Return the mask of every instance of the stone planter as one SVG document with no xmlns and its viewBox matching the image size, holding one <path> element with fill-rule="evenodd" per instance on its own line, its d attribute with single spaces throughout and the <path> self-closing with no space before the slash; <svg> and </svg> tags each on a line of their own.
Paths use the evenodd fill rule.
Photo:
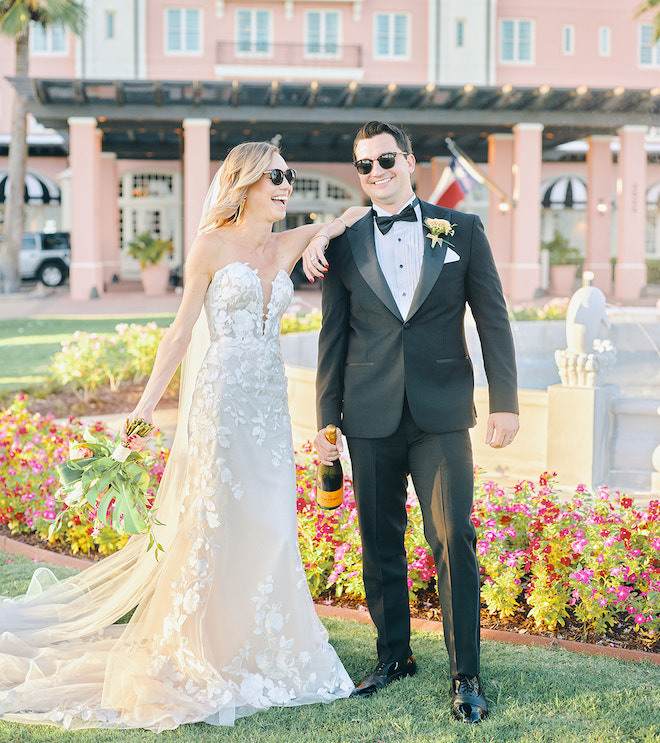
<svg viewBox="0 0 660 743">
<path fill-rule="evenodd" d="M 574 288 L 578 267 L 576 264 L 561 264 L 550 266 L 550 284 L 549 288 L 552 295 L 562 297 L 571 297 L 574 292 Z"/>
<path fill-rule="evenodd" d="M 141 279 L 145 296 L 161 296 L 166 294 L 168 286 L 170 269 L 168 265 L 164 263 L 147 265 L 141 269 Z"/>
</svg>

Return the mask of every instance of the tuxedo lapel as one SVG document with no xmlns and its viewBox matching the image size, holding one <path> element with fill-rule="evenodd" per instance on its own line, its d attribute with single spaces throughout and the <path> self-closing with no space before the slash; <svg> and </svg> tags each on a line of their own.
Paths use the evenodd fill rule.
<svg viewBox="0 0 660 743">
<path fill-rule="evenodd" d="M 426 299 L 438 279 L 443 268 L 448 247 L 445 241 L 433 247 L 431 239 L 427 237 L 428 229 L 423 225 L 424 234 L 424 253 L 420 277 L 411 305 L 408 315 L 409 319 L 418 310 Z M 429 215 L 426 202 L 420 202 L 422 214 L 422 224 Z"/>
<path fill-rule="evenodd" d="M 374 221 L 370 212 L 355 224 L 348 234 L 349 244 L 358 270 L 365 281 L 388 309 L 398 318 L 403 320 L 389 287 L 380 267 L 377 257 L 374 238 Z"/>
</svg>

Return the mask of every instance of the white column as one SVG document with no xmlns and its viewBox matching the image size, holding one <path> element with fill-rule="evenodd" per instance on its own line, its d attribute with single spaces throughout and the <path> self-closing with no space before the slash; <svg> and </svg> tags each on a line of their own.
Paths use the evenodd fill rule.
<svg viewBox="0 0 660 743">
<path fill-rule="evenodd" d="M 646 126 L 631 125 L 622 127 L 619 131 L 621 146 L 618 161 L 617 196 L 617 260 L 615 268 L 615 298 L 620 299 L 637 299 L 646 283 L 645 244 L 646 214 L 646 177 L 647 161 L 645 145 Z"/>
<path fill-rule="evenodd" d="M 534 298 L 540 289 L 540 196 L 542 153 L 542 139 L 543 125 L 538 123 L 522 123 L 514 126 L 514 186 L 513 241 L 510 292 L 512 300 L 522 301 Z"/>
<path fill-rule="evenodd" d="M 501 280 L 505 296 L 510 297 L 512 286 L 512 239 L 513 211 L 511 205 L 503 200 L 498 194 L 491 190 L 489 194 L 489 205 L 487 233 Z M 511 198 L 514 189 L 513 174 L 513 134 L 491 134 L 488 139 L 488 152 L 489 174 L 491 180 Z"/>
<path fill-rule="evenodd" d="M 211 120 L 206 118 L 194 119 L 190 118 L 183 121 L 184 140 L 183 167 L 183 192 L 184 206 L 183 210 L 184 232 L 184 256 L 188 253 L 196 235 L 206 194 L 210 184 L 207 179 L 207 175 L 210 169 L 210 136 Z"/>
<path fill-rule="evenodd" d="M 70 290 L 72 299 L 85 300 L 101 296 L 104 291 L 103 266 L 100 233 L 101 148 L 101 132 L 97 128 L 97 120 L 92 117 L 72 117 L 68 119 L 70 140 L 71 198 L 72 207 L 71 218 L 71 238 L 72 258 L 70 274 Z"/>
<path fill-rule="evenodd" d="M 611 137 L 607 135 L 593 135 L 588 138 L 589 148 L 586 158 L 587 166 L 587 237 L 584 270 L 591 271 L 594 275 L 592 283 L 608 296 L 612 293 L 612 268 L 610 258 L 612 215 L 611 191 L 612 175 Z"/>
</svg>

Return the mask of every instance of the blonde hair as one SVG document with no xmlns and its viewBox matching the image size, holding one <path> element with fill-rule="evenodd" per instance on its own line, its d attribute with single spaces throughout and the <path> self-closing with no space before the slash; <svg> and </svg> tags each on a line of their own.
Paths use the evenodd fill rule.
<svg viewBox="0 0 660 743">
<path fill-rule="evenodd" d="M 219 169 L 209 190 L 212 202 L 205 205 L 205 210 L 198 232 L 205 232 L 232 222 L 240 221 L 248 188 L 260 179 L 270 164 L 273 155 L 279 153 L 279 148 L 268 142 L 246 142 L 232 148 Z"/>
</svg>

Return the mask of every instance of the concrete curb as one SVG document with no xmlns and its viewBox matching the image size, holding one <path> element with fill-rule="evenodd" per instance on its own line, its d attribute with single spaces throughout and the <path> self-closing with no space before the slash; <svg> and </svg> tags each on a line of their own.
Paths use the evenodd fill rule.
<svg viewBox="0 0 660 743">
<path fill-rule="evenodd" d="M 616 658 L 626 661 L 645 662 L 660 665 L 660 654 L 618 648 L 607 646 L 564 640 L 552 637 L 539 636 L 499 630 L 494 630 L 481 627 L 481 639 L 521 645 L 531 645 L 553 649 L 557 648 L 579 653 Z M 373 624 L 367 611 L 316 604 L 317 614 L 322 617 L 343 619 L 368 624 Z M 442 633 L 442 623 L 438 621 L 411 618 L 411 627 L 421 631 Z"/>
<path fill-rule="evenodd" d="M 520 645 L 530 645 L 552 649 L 559 649 L 598 656 L 605 656 L 625 661 L 644 662 L 660 665 L 660 653 L 650 653 L 607 646 L 564 640 L 556 638 L 481 628 L 481 639 Z M 91 560 L 65 555 L 4 537 L 0 537 L 0 550 L 10 554 L 17 554 L 53 565 L 64 566 L 83 570 L 95 563 Z M 355 609 L 315 603 L 316 615 L 326 618 L 337 618 L 364 624 L 373 624 L 368 612 Z M 438 621 L 412 618 L 411 627 L 420 631 L 442 633 L 442 624 Z"/>
<path fill-rule="evenodd" d="M 95 563 L 90 560 L 62 554 L 27 544 L 23 542 L 9 538 L 5 536 L 0 536 L 0 550 L 10 554 L 20 555 L 36 561 L 41 561 L 52 565 L 68 567 L 82 570 Z"/>
</svg>

